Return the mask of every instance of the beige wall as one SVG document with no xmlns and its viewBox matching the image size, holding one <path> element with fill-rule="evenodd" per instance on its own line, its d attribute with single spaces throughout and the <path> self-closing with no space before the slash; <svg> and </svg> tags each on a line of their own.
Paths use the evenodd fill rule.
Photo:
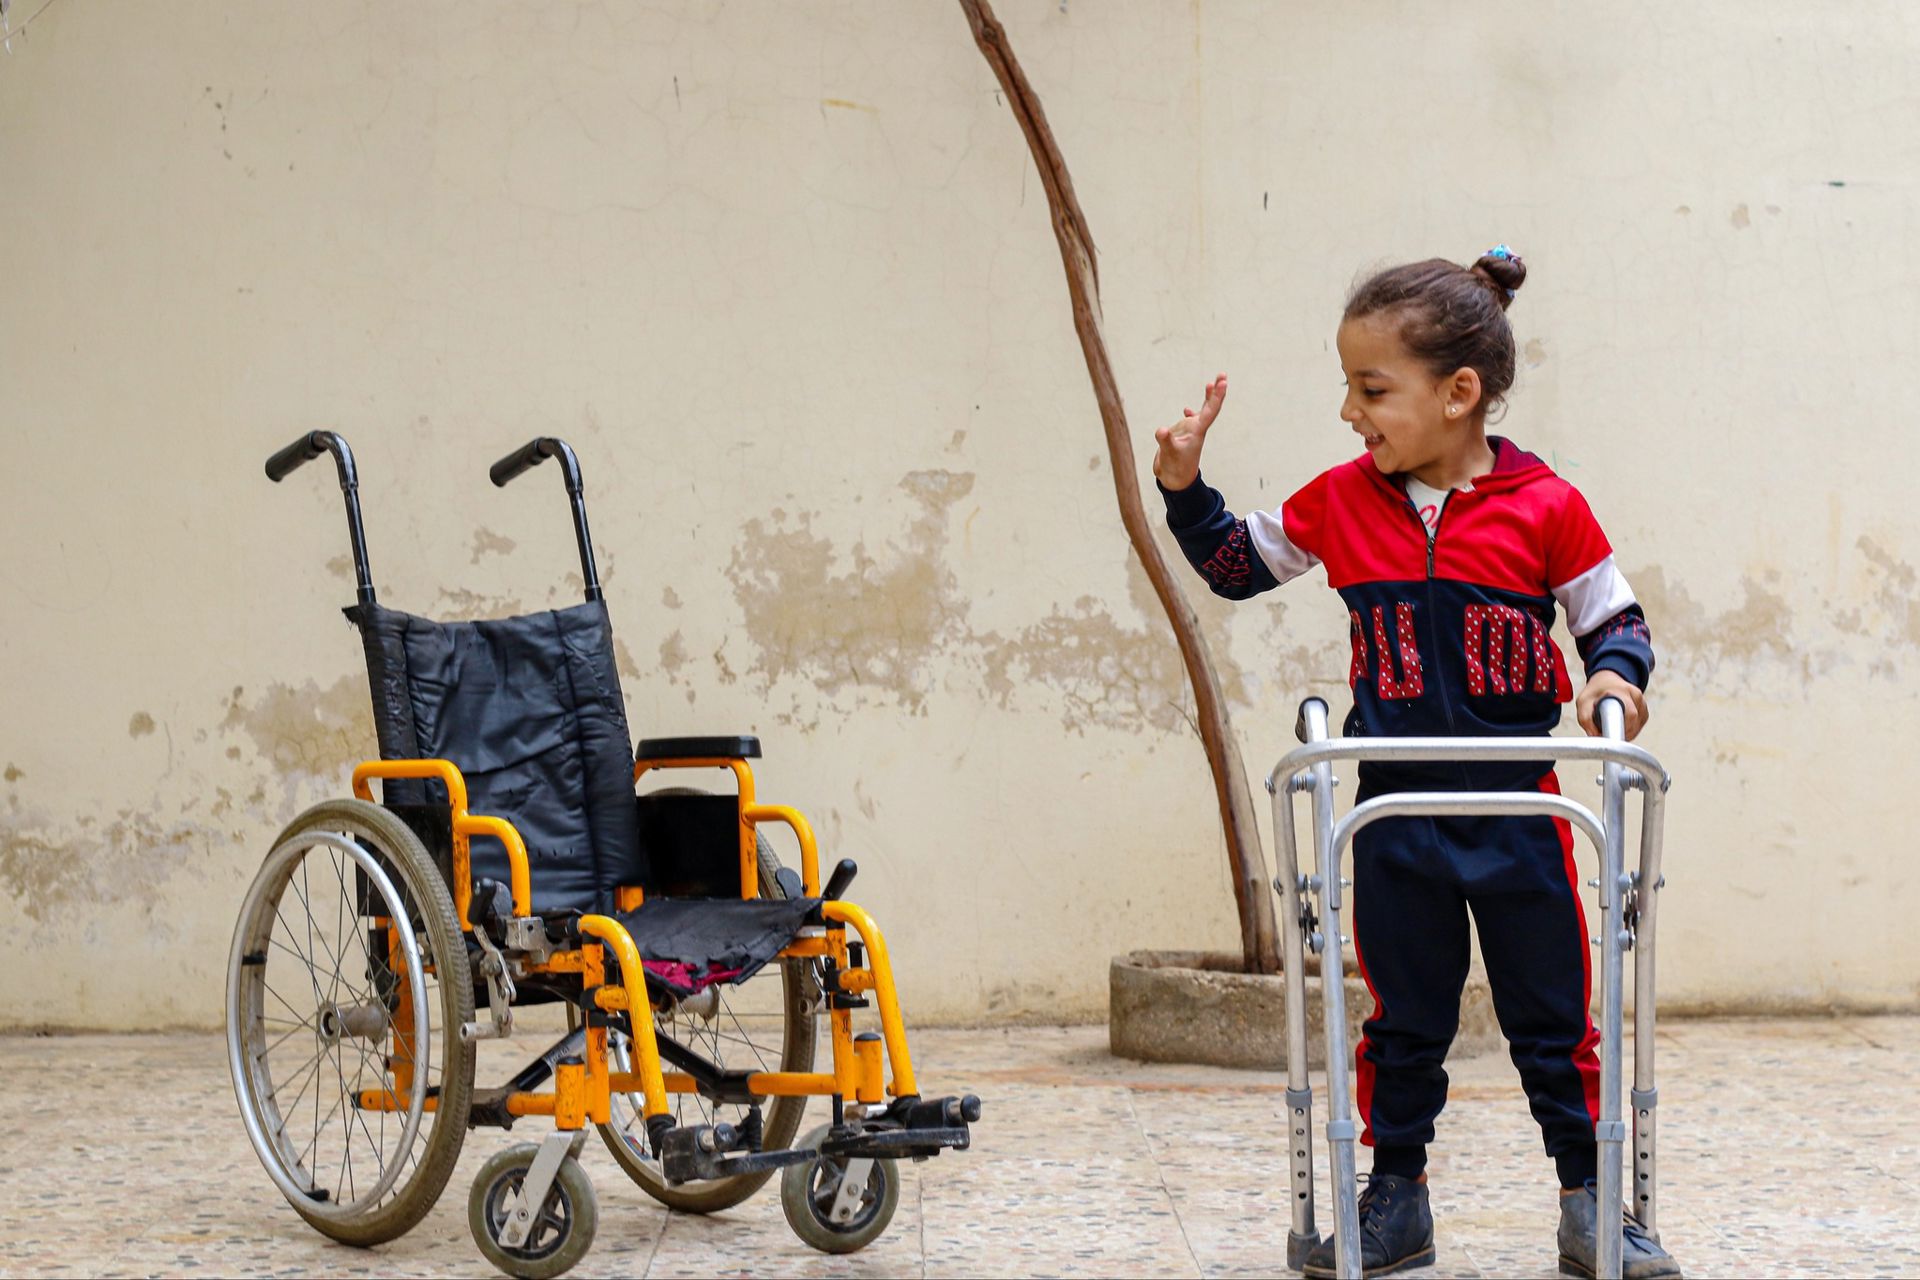
<svg viewBox="0 0 1920 1280">
<path fill-rule="evenodd" d="M 0 929 L 10 941 L 0 1024 L 212 1025 L 235 903 L 276 828 L 371 751 L 336 488 L 320 468 L 271 487 L 259 463 L 304 429 L 339 428 L 360 452 L 375 573 L 386 602 L 457 618 L 571 600 L 569 527 L 553 476 L 496 492 L 484 465 L 536 432 L 565 435 L 582 453 L 635 726 L 648 733 L 759 732 L 763 795 L 810 811 L 831 854 L 860 859 L 860 896 L 890 928 L 914 1018 L 1097 1017 L 1110 953 L 1139 946 L 1233 944 L 1221 840 L 1170 637 L 1128 555 L 1038 181 L 988 70 L 952 4 L 237 4 L 19 0 L 0 70 Z M 1112 352 L 1142 440 L 1219 368 L 1235 382 L 1207 467 L 1237 505 L 1269 503 L 1349 453 L 1330 341 L 1344 289 L 1370 263 L 1512 242 L 1534 273 L 1513 313 L 1526 354 L 1507 429 L 1587 490 L 1645 600 L 1662 656 L 1649 743 L 1674 769 L 1662 976 L 1672 1006 L 1915 1006 L 1920 988 L 1912 793 L 1920 544 L 1906 383 L 1920 320 L 1914 128 L 1920 35 L 1911 5 L 1402 3 L 1003 3 L 1004 17 L 1048 107 L 1100 245 Z M 1238 608 L 1199 601 L 1257 774 L 1284 750 L 1298 697 L 1339 691 L 1345 663 L 1341 610 L 1317 581 Z"/>
</svg>

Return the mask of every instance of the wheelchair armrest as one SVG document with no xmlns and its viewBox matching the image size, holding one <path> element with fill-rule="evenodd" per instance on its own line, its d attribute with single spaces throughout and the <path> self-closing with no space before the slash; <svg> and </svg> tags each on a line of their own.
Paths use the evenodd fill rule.
<svg viewBox="0 0 1920 1280">
<path fill-rule="evenodd" d="M 760 758 L 761 752 L 757 736 L 732 736 L 657 738 L 640 740 L 635 753 L 639 761 L 660 761 L 690 759 L 726 759 Z"/>
</svg>

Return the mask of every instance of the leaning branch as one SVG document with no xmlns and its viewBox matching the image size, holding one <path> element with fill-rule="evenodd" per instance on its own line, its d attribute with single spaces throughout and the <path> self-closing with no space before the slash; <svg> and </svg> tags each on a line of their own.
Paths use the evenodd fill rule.
<svg viewBox="0 0 1920 1280">
<path fill-rule="evenodd" d="M 992 68 L 1025 135 L 1046 192 L 1071 298 L 1073 317 L 1101 415 L 1123 525 L 1172 626 L 1195 697 L 1197 723 L 1212 773 L 1229 855 L 1247 973 L 1270 973 L 1278 971 L 1275 921 L 1252 798 L 1211 657 L 1194 614 L 1160 552 L 1141 501 L 1131 435 L 1103 336 L 1096 249 L 1064 161 L 1039 102 L 987 0 L 959 0 L 979 47 Z"/>
</svg>

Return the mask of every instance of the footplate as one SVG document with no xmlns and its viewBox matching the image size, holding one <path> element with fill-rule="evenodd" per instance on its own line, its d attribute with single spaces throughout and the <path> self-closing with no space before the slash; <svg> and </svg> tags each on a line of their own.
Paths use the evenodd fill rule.
<svg viewBox="0 0 1920 1280">
<path fill-rule="evenodd" d="M 971 1145 L 969 1124 L 979 1118 L 982 1106 L 976 1096 L 926 1101 L 911 1097 L 896 1100 L 884 1113 L 833 1128 L 819 1147 L 760 1151 L 751 1149 L 758 1143 L 748 1127 L 722 1124 L 672 1128 L 664 1133 L 658 1150 L 662 1172 L 670 1184 L 721 1179 L 782 1168 L 824 1156 L 853 1159 L 922 1159 L 946 1150 L 965 1150 Z"/>
</svg>

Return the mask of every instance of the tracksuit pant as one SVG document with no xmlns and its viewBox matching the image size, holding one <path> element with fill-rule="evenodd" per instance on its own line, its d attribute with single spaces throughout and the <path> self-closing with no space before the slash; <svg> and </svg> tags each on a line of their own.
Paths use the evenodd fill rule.
<svg viewBox="0 0 1920 1280">
<path fill-rule="evenodd" d="M 1590 1018 L 1591 966 L 1587 928 L 1577 889 L 1571 830 L 1563 820 L 1543 817 L 1396 817 L 1375 822 L 1355 836 L 1353 911 L 1358 963 L 1375 1003 L 1356 1054 L 1358 1104 L 1377 1173 L 1419 1176 L 1449 1082 L 1443 1064 L 1458 1026 L 1460 997 L 1469 969 L 1469 915 L 1477 929 L 1496 1015 L 1563 1187 L 1594 1177 L 1599 1035 Z M 1358 800 L 1406 788 L 1362 777 Z M 1557 778 L 1549 771 L 1537 783 L 1540 790 L 1558 795 Z"/>
</svg>

